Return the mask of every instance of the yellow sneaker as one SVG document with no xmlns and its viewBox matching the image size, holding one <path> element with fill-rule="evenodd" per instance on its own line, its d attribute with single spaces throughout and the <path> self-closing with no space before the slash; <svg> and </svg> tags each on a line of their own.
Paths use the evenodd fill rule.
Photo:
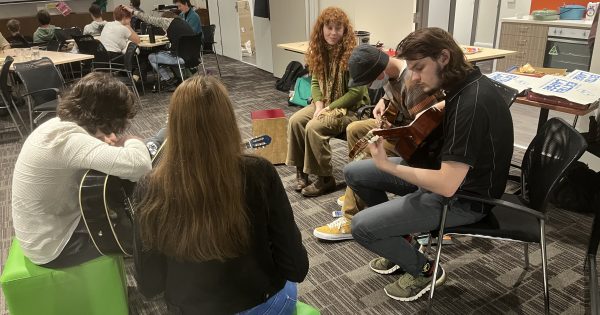
<svg viewBox="0 0 600 315">
<path fill-rule="evenodd" d="M 343 207 L 344 202 L 345 198 L 345 195 L 340 196 L 337 200 L 337 204 L 341 207 Z"/>
<path fill-rule="evenodd" d="M 341 217 L 326 225 L 314 229 L 313 234 L 316 237 L 323 240 L 334 241 L 353 239 L 351 232 L 351 221 L 343 217 Z"/>
</svg>

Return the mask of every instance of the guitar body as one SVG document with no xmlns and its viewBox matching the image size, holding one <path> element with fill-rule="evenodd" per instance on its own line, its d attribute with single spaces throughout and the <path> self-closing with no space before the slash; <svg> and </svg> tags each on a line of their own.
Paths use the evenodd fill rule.
<svg viewBox="0 0 600 315">
<path fill-rule="evenodd" d="M 429 135 L 439 126 L 442 121 L 444 116 L 444 112 L 432 107 L 423 112 L 410 124 L 406 126 L 377 130 L 373 131 L 373 135 L 377 135 L 396 143 L 395 144 L 395 149 L 405 161 L 410 162 L 414 154 Z"/>
<path fill-rule="evenodd" d="M 133 211 L 129 197 L 134 188 L 134 183 L 94 170 L 88 170 L 82 179 L 80 190 L 80 208 L 85 225 L 95 246 L 101 254 L 105 255 L 116 254 L 132 255 L 133 235 L 133 227 L 132 223 Z"/>
<path fill-rule="evenodd" d="M 82 217 L 94 245 L 102 255 L 120 254 L 131 256 L 133 252 L 133 231 L 134 205 L 131 197 L 135 187 L 135 183 L 94 170 L 88 170 L 82 178 L 79 190 L 79 200 Z M 272 140 L 270 136 L 264 135 L 252 139 L 242 144 L 243 147 L 253 149 L 264 147 L 270 144 Z M 160 163 L 164 146 L 167 141 L 165 140 L 152 157 L 152 164 L 153 168 Z"/>
</svg>

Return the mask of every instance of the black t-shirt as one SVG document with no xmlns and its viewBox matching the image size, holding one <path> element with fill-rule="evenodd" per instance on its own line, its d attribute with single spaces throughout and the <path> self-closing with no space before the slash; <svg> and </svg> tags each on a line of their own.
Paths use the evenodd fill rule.
<svg viewBox="0 0 600 315">
<path fill-rule="evenodd" d="M 513 149 L 513 128 L 512 119 L 508 106 L 503 100 L 500 93 L 490 80 L 476 68 L 468 74 L 464 81 L 458 84 L 446 93 L 445 117 L 443 122 L 444 134 L 444 142 L 441 153 L 441 161 L 454 161 L 469 165 L 470 169 L 459 189 L 488 197 L 499 198 L 504 193 Z"/>
</svg>

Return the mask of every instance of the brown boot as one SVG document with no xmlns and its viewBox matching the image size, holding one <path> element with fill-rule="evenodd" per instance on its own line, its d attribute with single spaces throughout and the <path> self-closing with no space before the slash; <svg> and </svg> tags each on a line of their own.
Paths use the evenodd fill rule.
<svg viewBox="0 0 600 315">
<path fill-rule="evenodd" d="M 312 184 L 302 189 L 302 195 L 306 197 L 315 197 L 323 195 L 331 192 L 335 190 L 336 186 L 335 180 L 333 176 L 319 176 L 318 180 Z"/>
<path fill-rule="evenodd" d="M 299 192 L 310 184 L 308 174 L 304 173 L 302 170 L 302 168 L 297 168 L 297 181 L 295 189 L 295 191 Z"/>
</svg>

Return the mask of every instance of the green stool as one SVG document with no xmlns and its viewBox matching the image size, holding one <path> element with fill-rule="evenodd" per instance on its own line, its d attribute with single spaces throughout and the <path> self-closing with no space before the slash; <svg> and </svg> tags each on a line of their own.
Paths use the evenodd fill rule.
<svg viewBox="0 0 600 315">
<path fill-rule="evenodd" d="M 0 278 L 2 289 L 11 315 L 37 315 L 41 314 L 74 315 L 86 314 L 91 315 L 103 315 L 108 314 L 115 315 L 128 314 L 128 304 L 126 280 L 123 259 L 119 256 L 103 256 L 77 266 L 61 269 L 49 269 L 35 265 L 29 259 L 24 256 L 17 240 L 14 239 Z"/>
<path fill-rule="evenodd" d="M 299 301 L 297 301 L 296 305 L 296 309 L 294 315 L 320 315 L 320 311 L 317 309 L 309 305 Z"/>
</svg>

